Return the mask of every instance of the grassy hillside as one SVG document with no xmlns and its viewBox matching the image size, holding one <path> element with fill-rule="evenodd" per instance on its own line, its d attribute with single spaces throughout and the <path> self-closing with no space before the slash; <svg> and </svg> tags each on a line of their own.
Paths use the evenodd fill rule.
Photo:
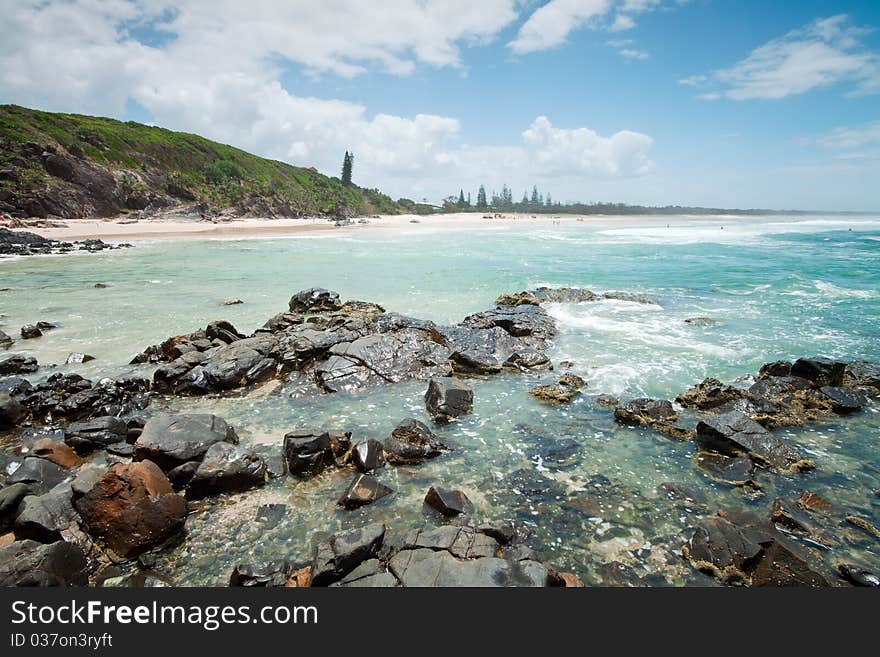
<svg viewBox="0 0 880 657">
<path fill-rule="evenodd" d="M 258 157 L 241 150 L 194 135 L 136 123 L 89 116 L 43 112 L 12 105 L 0 106 L 0 210 L 19 216 L 105 216 L 133 210 L 158 209 L 189 203 L 216 213 L 227 211 L 242 215 L 285 216 L 391 213 L 412 210 L 376 190 L 343 186 L 339 181 L 312 170 Z"/>
</svg>

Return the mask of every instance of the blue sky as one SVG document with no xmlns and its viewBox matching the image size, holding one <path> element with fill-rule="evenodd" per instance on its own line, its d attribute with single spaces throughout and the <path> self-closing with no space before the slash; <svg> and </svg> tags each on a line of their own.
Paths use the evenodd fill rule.
<svg viewBox="0 0 880 657">
<path fill-rule="evenodd" d="M 534 183 L 557 199 L 741 207 L 880 210 L 880 2 L 675 0 L 485 0 L 481 2 L 394 0 L 378 3 L 337 0 L 332 2 L 111 0 L 0 1 L 11 27 L 0 49 L 0 100 L 50 110 L 101 114 L 195 132 L 263 155 L 337 174 L 343 150 L 355 150 L 355 180 L 397 196 L 435 200 L 464 188 L 512 186 L 517 194 Z"/>
</svg>

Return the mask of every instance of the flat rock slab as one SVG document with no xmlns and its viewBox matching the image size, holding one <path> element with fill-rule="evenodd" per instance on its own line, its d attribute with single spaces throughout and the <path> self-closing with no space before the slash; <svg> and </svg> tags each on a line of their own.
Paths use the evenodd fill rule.
<svg viewBox="0 0 880 657">
<path fill-rule="evenodd" d="M 509 561 L 501 558 L 491 557 L 469 560 L 458 559 L 445 551 L 436 551 L 428 549 L 418 549 L 399 552 L 389 562 L 390 570 L 403 586 L 408 587 L 543 587 L 548 585 L 549 574 L 546 566 L 534 561 Z"/>
</svg>

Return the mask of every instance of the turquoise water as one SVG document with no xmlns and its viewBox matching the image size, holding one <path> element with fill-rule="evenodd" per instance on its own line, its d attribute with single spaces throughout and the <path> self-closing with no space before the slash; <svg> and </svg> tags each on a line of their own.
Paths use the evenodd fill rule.
<svg viewBox="0 0 880 657">
<path fill-rule="evenodd" d="M 687 582 L 691 572 L 676 556 L 698 511 L 676 507 L 656 492 L 658 483 L 677 480 L 705 493 L 711 510 L 729 504 L 769 507 L 776 496 L 794 497 L 808 488 L 878 525 L 880 505 L 872 490 L 880 486 L 879 414 L 876 402 L 857 418 L 831 420 L 786 434 L 819 464 L 815 473 L 793 477 L 759 473 L 766 497 L 751 503 L 739 492 L 710 482 L 692 465 L 693 445 L 676 443 L 654 434 L 615 426 L 608 411 L 594 407 L 593 394 L 672 397 L 709 375 L 727 381 L 756 371 L 763 362 L 814 354 L 880 361 L 880 219 L 862 216 L 798 219 L 780 217 L 705 221 L 663 217 L 551 226 L 488 227 L 478 230 L 433 229 L 429 220 L 401 229 L 375 227 L 275 239 L 157 240 L 106 254 L 0 260 L 0 327 L 12 335 L 24 323 L 47 319 L 61 325 L 41 339 L 13 345 L 47 363 L 62 363 L 69 352 L 86 351 L 97 359 L 83 366 L 58 366 L 95 378 L 139 370 L 126 364 L 141 348 L 223 317 L 247 333 L 284 308 L 291 293 L 314 285 L 337 290 L 343 297 L 379 302 L 387 309 L 450 324 L 491 305 L 498 294 L 549 284 L 649 293 L 659 299 L 660 307 L 613 301 L 549 307 L 561 330 L 552 351 L 554 361 L 569 360 L 589 384 L 586 395 L 562 410 L 541 405 L 527 396 L 528 389 L 552 376 L 504 376 L 476 383 L 475 415 L 440 432 L 456 449 L 449 455 L 415 468 L 385 469 L 380 478 L 397 490 L 392 497 L 353 513 L 334 506 L 352 473 L 337 470 L 305 483 L 286 481 L 205 508 L 188 519 L 190 539 L 161 565 L 180 584 L 223 583 L 233 563 L 279 557 L 308 558 L 313 534 L 380 519 L 400 528 L 436 522 L 422 510 L 421 497 L 432 482 L 462 488 L 475 503 L 477 519 L 516 517 L 533 524 L 542 557 L 595 583 L 600 564 L 616 559 L 674 585 Z M 281 386 L 234 398 L 174 400 L 169 408 L 209 410 L 225 417 L 247 441 L 275 451 L 288 429 L 313 424 L 351 428 L 357 437 L 384 438 L 403 416 L 423 417 L 423 383 L 310 399 L 290 399 Z M 828 559 L 846 558 L 878 568 L 878 548 L 856 532 L 840 529 L 841 544 Z M 258 505 L 273 502 L 288 504 L 286 519 L 270 528 L 253 520 Z M 694 316 L 712 317 L 719 325 L 699 328 L 683 321 Z M 543 477 L 542 493 L 527 493 L 523 478 Z M 225 308 L 221 301 L 235 296 L 246 303 Z M 598 488 L 591 476 L 606 476 L 612 483 Z"/>
</svg>

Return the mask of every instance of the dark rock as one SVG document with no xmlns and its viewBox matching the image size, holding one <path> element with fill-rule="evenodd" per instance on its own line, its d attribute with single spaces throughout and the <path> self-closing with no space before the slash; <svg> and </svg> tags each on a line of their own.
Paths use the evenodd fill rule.
<svg viewBox="0 0 880 657">
<path fill-rule="evenodd" d="M 830 585 L 825 576 L 814 570 L 805 557 L 800 555 L 792 543 L 776 540 L 765 548 L 763 556 L 751 576 L 751 586 L 756 587 L 766 586 L 783 587 L 826 587 Z"/>
<path fill-rule="evenodd" d="M 842 386 L 847 363 L 822 357 L 815 358 L 801 358 L 793 363 L 790 375 L 806 379 L 818 386 Z"/>
<path fill-rule="evenodd" d="M 532 338 L 534 342 L 533 346 L 542 346 L 556 334 L 555 322 L 541 307 L 530 305 L 521 305 L 516 307 L 500 306 L 494 309 L 468 316 L 461 322 L 461 326 L 470 328 L 487 329 L 494 327 L 501 328 L 511 336 L 521 338 Z"/>
<path fill-rule="evenodd" d="M 1 330 L 0 331 L 0 348 L 8 348 L 14 341 L 10 336 Z"/>
<path fill-rule="evenodd" d="M 128 430 L 126 422 L 115 417 L 106 416 L 87 421 L 72 423 L 65 431 L 65 442 L 76 450 L 78 454 L 87 454 L 98 449 L 104 449 L 113 444 L 126 441 Z"/>
<path fill-rule="evenodd" d="M 389 562 L 390 570 L 405 587 L 505 587 L 514 586 L 543 587 L 549 584 L 549 572 L 544 565 L 532 560 L 512 561 L 496 557 L 462 560 L 443 550 L 417 549 L 400 551 Z"/>
<path fill-rule="evenodd" d="M 18 483 L 28 484 L 29 488 L 36 494 L 41 494 L 47 492 L 65 480 L 68 476 L 68 471 L 52 462 L 38 457 L 25 457 L 21 464 L 7 479 L 7 485 Z"/>
<path fill-rule="evenodd" d="M 812 512 L 818 512 L 823 513 L 829 511 L 833 508 L 830 502 L 829 502 L 817 494 L 810 491 L 805 491 L 798 499 L 796 502 L 799 506 L 805 510 Z"/>
<path fill-rule="evenodd" d="M 501 365 L 498 361 L 492 354 L 472 350 L 460 352 L 458 351 L 452 353 L 449 358 L 454 374 L 471 375 L 492 375 L 501 372 Z"/>
<path fill-rule="evenodd" d="M 384 443 L 385 458 L 388 462 L 396 465 L 418 463 L 424 460 L 436 457 L 448 449 L 443 445 L 435 434 L 423 423 L 412 418 L 407 418 L 401 421 Z"/>
<path fill-rule="evenodd" d="M 877 587 L 880 586 L 880 576 L 868 570 L 857 565 L 842 563 L 837 565 L 838 572 L 843 579 L 857 586 Z"/>
<path fill-rule="evenodd" d="M 393 489 L 383 484 L 373 477 L 362 474 L 357 475 L 338 501 L 337 504 L 347 509 L 352 509 L 372 503 L 392 493 Z"/>
<path fill-rule="evenodd" d="M 305 320 L 299 315 L 292 313 L 280 313 L 269 319 L 262 327 L 270 332 L 282 332 L 297 325 L 301 325 Z"/>
<path fill-rule="evenodd" d="M 0 548 L 0 586 L 84 586 L 88 585 L 87 564 L 83 550 L 75 545 L 64 541 L 60 541 L 46 545 L 29 540 L 17 541 L 6 547 Z"/>
<path fill-rule="evenodd" d="M 18 377 L 10 377 L 0 380 L 0 393 L 7 393 L 13 397 L 24 396 L 33 391 L 33 386 L 25 379 Z"/>
<path fill-rule="evenodd" d="M 731 457 L 709 452 L 698 452 L 695 456 L 696 465 L 702 469 L 710 479 L 717 482 L 735 486 L 755 489 L 759 488 L 754 480 L 754 463 L 747 457 Z"/>
<path fill-rule="evenodd" d="M 783 472 L 794 472 L 812 469 L 815 465 L 801 457 L 799 451 L 768 432 L 759 424 L 744 414 L 734 411 L 714 417 L 709 417 L 698 423 L 696 441 L 701 448 L 734 457 L 747 456 L 759 464 Z"/>
<path fill-rule="evenodd" d="M 264 522 L 275 526 L 283 520 L 287 512 L 287 506 L 283 504 L 266 504 L 259 507 L 255 518 L 257 522 Z"/>
<path fill-rule="evenodd" d="M 432 507 L 443 515 L 449 517 L 458 515 L 466 512 L 472 508 L 470 501 L 464 493 L 459 490 L 451 490 L 431 485 L 425 497 L 425 503 Z"/>
<path fill-rule="evenodd" d="M 611 395 L 607 394 L 602 394 L 596 397 L 595 402 L 597 406 L 605 408 L 615 408 L 620 406 L 620 401 L 615 397 Z"/>
<path fill-rule="evenodd" d="M 21 501 L 30 494 L 30 490 L 27 484 L 21 483 L 17 483 L 0 488 L 0 534 L 5 533 L 11 529 L 19 508 Z"/>
<path fill-rule="evenodd" d="M 455 418 L 471 413 L 473 409 L 474 394 L 472 388 L 460 380 L 452 377 L 438 377 L 431 379 L 425 397 L 425 402 L 427 410 L 436 423 L 446 423 Z"/>
<path fill-rule="evenodd" d="M 187 496 L 191 498 L 199 498 L 214 494 L 238 492 L 264 485 L 267 477 L 267 468 L 265 462 L 257 455 L 241 446 L 223 442 L 219 442 L 212 445 L 205 454 L 187 488 Z"/>
<path fill-rule="evenodd" d="M 68 355 L 65 364 L 81 364 L 95 360 L 95 357 L 87 354 L 81 353 L 72 353 Z"/>
<path fill-rule="evenodd" d="M 617 300 L 648 305 L 660 305 L 656 299 L 648 295 L 626 292 L 614 291 L 612 292 L 607 292 L 602 295 L 605 299 L 612 300 Z"/>
<path fill-rule="evenodd" d="M 552 365 L 550 360 L 543 352 L 533 349 L 520 349 L 511 354 L 503 364 L 503 368 L 522 370 L 522 371 L 548 369 L 552 369 Z"/>
<path fill-rule="evenodd" d="M 385 525 L 374 523 L 361 528 L 339 532 L 330 536 L 328 540 L 317 545 L 313 564 L 311 586 L 327 586 L 342 579 L 366 561 L 376 557 L 384 542 L 386 529 Z"/>
<path fill-rule="evenodd" d="M 743 391 L 722 383 L 716 379 L 709 378 L 677 397 L 675 401 L 683 406 L 704 410 L 714 408 L 741 398 L 747 394 Z"/>
<path fill-rule="evenodd" d="M 150 460 L 167 471 L 190 461 L 200 461 L 213 444 L 220 442 L 238 443 L 238 437 L 233 429 L 222 419 L 214 415 L 204 414 L 184 414 L 180 415 L 160 415 L 149 420 L 135 443 L 134 460 Z"/>
<path fill-rule="evenodd" d="M 31 324 L 27 324 L 22 326 L 20 330 L 21 337 L 24 339 L 32 339 L 40 337 L 44 334 L 36 325 Z"/>
<path fill-rule="evenodd" d="M 175 490 L 181 490 L 187 487 L 201 464 L 197 461 L 190 461 L 174 468 L 168 471 L 166 475 Z"/>
<path fill-rule="evenodd" d="M 821 393 L 828 397 L 831 401 L 833 411 L 838 414 L 844 415 L 856 412 L 862 409 L 868 402 L 866 395 L 862 391 L 841 387 L 824 386 L 820 388 Z"/>
<path fill-rule="evenodd" d="M 639 398 L 631 401 L 621 407 L 616 408 L 614 414 L 615 421 L 626 426 L 641 427 L 648 427 L 662 433 L 671 438 L 679 440 L 690 440 L 693 434 L 685 428 L 678 425 L 679 416 L 669 400 L 658 400 L 646 398 Z"/>
<path fill-rule="evenodd" d="M 45 321 L 37 321 L 36 327 L 42 331 L 45 331 L 57 328 L 57 325 L 53 323 Z"/>
<path fill-rule="evenodd" d="M 28 409 L 7 392 L 4 391 L 0 393 L 0 429 L 15 426 L 28 416 Z"/>
<path fill-rule="evenodd" d="M 221 320 L 210 323 L 205 330 L 205 336 L 207 340 L 213 341 L 218 340 L 223 343 L 229 344 L 245 337 L 238 332 L 232 324 L 227 321 Z"/>
<path fill-rule="evenodd" d="M 256 564 L 240 564 L 234 567 L 229 580 L 229 587 L 284 587 L 293 573 L 293 567 L 290 562 L 283 560 Z"/>
<path fill-rule="evenodd" d="M 241 339 L 219 348 L 200 364 L 207 389 L 213 391 L 222 391 L 262 382 L 273 375 L 276 361 L 268 355 L 277 347 L 277 340 L 271 335 L 261 334 L 256 337 Z M 192 390 L 201 393 L 200 385 Z"/>
<path fill-rule="evenodd" d="M 335 463 L 335 458 L 342 455 L 350 446 L 351 432 L 332 432 L 324 430 L 303 429 L 290 432 L 284 436 L 283 455 L 289 473 L 305 477 L 314 476 Z"/>
<path fill-rule="evenodd" d="M 762 366 L 759 371 L 759 378 L 776 377 L 786 377 L 791 375 L 792 363 L 788 361 L 774 361 L 776 362 L 767 363 Z"/>
<path fill-rule="evenodd" d="M 65 534 L 72 529 L 76 529 L 78 517 L 72 505 L 72 491 L 70 483 L 62 483 L 46 493 L 38 496 L 30 495 L 24 498 L 20 505 L 14 528 L 16 540 L 28 539 L 44 543 L 53 543 L 66 538 Z"/>
<path fill-rule="evenodd" d="M 291 297 L 289 304 L 290 311 L 294 313 L 313 312 L 328 312 L 340 310 L 342 306 L 338 293 L 319 288 L 311 288 L 311 289 L 300 292 Z"/>
<path fill-rule="evenodd" d="M 27 357 L 20 354 L 16 354 L 0 360 L 0 375 L 5 376 L 19 374 L 27 374 L 36 372 L 39 366 L 36 359 L 32 357 Z"/>
<path fill-rule="evenodd" d="M 567 404 L 580 394 L 580 390 L 566 386 L 556 384 L 554 385 L 547 385 L 537 386 L 529 390 L 530 395 L 543 402 L 554 404 Z"/>
<path fill-rule="evenodd" d="M 147 460 L 136 463 L 115 465 L 108 469 L 93 487 L 75 501 L 75 506 L 91 534 L 104 540 L 110 548 L 123 557 L 131 558 L 160 545 L 178 533 L 183 527 L 186 515 L 186 503 L 183 497 L 174 493 L 170 482 L 155 463 Z"/>
<path fill-rule="evenodd" d="M 880 364 L 860 361 L 850 363 L 846 366 L 844 378 L 844 385 L 851 387 L 857 387 L 866 389 L 873 395 L 880 393 Z"/>
<path fill-rule="evenodd" d="M 705 496 L 701 493 L 685 485 L 673 482 L 665 482 L 660 484 L 657 488 L 658 493 L 666 498 L 687 508 L 696 509 L 702 509 L 707 507 L 707 501 Z"/>
<path fill-rule="evenodd" d="M 357 443 L 353 448 L 351 454 L 351 461 L 358 470 L 365 473 L 384 467 L 385 463 L 382 443 L 374 439 L 371 439 Z"/>
</svg>

